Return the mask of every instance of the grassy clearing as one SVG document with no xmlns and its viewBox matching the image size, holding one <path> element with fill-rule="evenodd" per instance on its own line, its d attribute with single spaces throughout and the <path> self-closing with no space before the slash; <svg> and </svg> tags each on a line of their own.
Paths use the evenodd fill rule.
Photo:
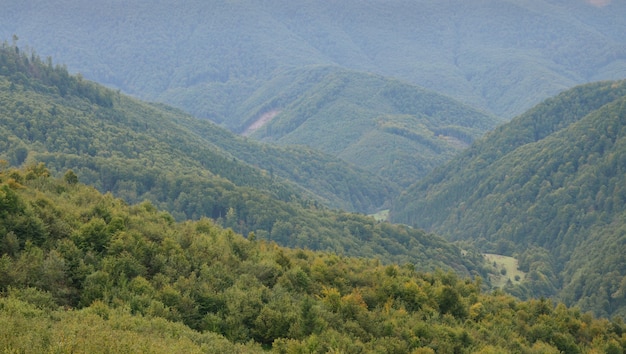
<svg viewBox="0 0 626 354">
<path fill-rule="evenodd" d="M 491 264 L 493 268 L 493 274 L 490 278 L 491 282 L 494 287 L 504 287 L 510 280 L 513 284 L 517 284 L 525 279 L 526 273 L 519 270 L 518 267 L 518 260 L 512 257 L 495 254 L 490 254 L 486 253 L 484 255 L 489 264 Z"/>
<path fill-rule="evenodd" d="M 371 216 L 375 218 L 378 221 L 388 221 L 389 215 L 389 211 L 387 208 L 386 210 L 382 210 L 374 214 L 371 214 Z"/>
</svg>

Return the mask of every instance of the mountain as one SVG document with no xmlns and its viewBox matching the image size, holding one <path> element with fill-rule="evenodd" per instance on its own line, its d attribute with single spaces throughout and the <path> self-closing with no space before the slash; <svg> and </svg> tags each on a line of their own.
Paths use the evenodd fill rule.
<svg viewBox="0 0 626 354">
<path fill-rule="evenodd" d="M 80 72 L 84 77 L 142 99 L 169 104 L 239 133 L 274 116 L 266 127 L 249 136 L 289 144 L 295 143 L 313 146 L 385 179 L 388 189 L 406 188 L 498 122 L 491 118 L 477 116 L 484 114 L 509 119 L 544 99 L 575 85 L 600 79 L 622 79 L 626 72 L 626 46 L 622 34 L 626 32 L 626 4 L 616 1 L 605 3 L 583 1 L 543 0 L 522 3 L 512 0 L 491 0 L 469 3 L 430 0 L 410 1 L 354 1 L 330 2 L 277 0 L 222 2 L 193 0 L 178 4 L 163 0 L 155 1 L 137 0 L 123 6 L 113 1 L 95 3 L 84 0 L 34 1 L 27 3 L 9 0 L 0 14 L 0 37 L 23 47 L 31 46 L 68 66 L 70 72 Z M 382 204 L 349 198 L 353 206 L 324 194 L 331 204 L 347 209 L 371 212 Z M 423 111 L 431 101 L 455 107 L 450 116 Z M 433 91 L 465 104 L 434 96 Z"/>
<path fill-rule="evenodd" d="M 118 88 L 130 94 L 175 105 L 191 113 L 220 123 L 235 119 L 236 108 L 281 70 L 316 65 L 331 65 L 395 78 L 442 93 L 475 107 L 509 119 L 543 100 L 577 84 L 598 80 L 623 78 L 626 68 L 626 45 L 624 41 L 626 4 L 622 1 L 562 0 L 539 0 L 535 1 L 495 0 L 464 2 L 430 0 L 410 1 L 364 1 L 350 0 L 336 2 L 268 0 L 227 2 L 190 0 L 183 2 L 137 0 L 121 5 L 115 1 L 94 2 L 85 0 L 21 1 L 5 1 L 0 18 L 0 37 L 10 41 L 14 34 L 18 36 L 20 45 L 35 47 L 45 57 L 50 56 L 69 66 L 71 72 L 81 72 L 86 78 Z"/>
<path fill-rule="evenodd" d="M 287 145 L 302 144 L 337 157 L 403 187 L 411 184 L 467 146 L 486 131 L 492 129 L 501 121 L 447 97 L 409 84 L 375 75 L 349 71 L 336 67 L 315 67 L 291 70 L 278 74 L 241 105 L 238 116 L 244 118 L 238 122 L 233 121 L 229 129 L 237 131 L 256 139 Z"/>
<path fill-rule="evenodd" d="M 490 133 L 448 164 L 413 186 L 394 203 L 391 219 L 435 231 L 449 238 L 470 240 L 483 251 L 514 255 L 519 258 L 521 269 L 530 272 L 527 285 L 511 290 L 520 295 L 555 295 L 567 303 L 604 315 L 626 315 L 626 250 L 623 243 L 626 215 L 626 170 L 626 81 L 611 81 L 590 84 L 574 88 L 546 101 Z"/>
<path fill-rule="evenodd" d="M 103 192 L 110 192 L 132 204 L 150 201 L 156 206 L 169 211 L 177 220 L 212 218 L 242 234 L 273 241 L 285 246 L 332 251 L 340 254 L 364 257 L 377 257 L 383 262 L 412 263 L 422 270 L 453 269 L 461 274 L 482 273 L 482 261 L 476 252 L 466 252 L 435 235 L 416 229 L 376 221 L 373 217 L 330 209 L 325 202 L 368 209 L 390 198 L 390 188 L 377 177 L 349 166 L 341 160 L 304 148 L 278 147 L 245 140 L 205 120 L 199 120 L 172 108 L 141 102 L 81 78 L 69 75 L 65 68 L 42 62 L 34 53 L 27 54 L 16 47 L 6 45 L 0 49 L 0 158 L 15 166 L 29 166 L 37 170 L 47 167 L 53 175 L 60 176 L 71 170 L 78 180 L 96 187 Z"/>
<path fill-rule="evenodd" d="M 171 215 L 146 202 L 133 206 L 78 182 L 74 174 L 67 172 L 63 178 L 53 179 L 45 168 L 35 166 L 20 170 L 0 166 L 0 351 L 36 353 L 46 352 L 257 353 L 339 352 L 488 353 L 515 352 L 542 353 L 621 352 L 626 346 L 623 339 L 626 328 L 622 320 L 595 319 L 590 315 L 543 299 L 522 302 L 500 292 L 480 293 L 481 281 L 465 279 L 441 270 L 431 273 L 418 272 L 412 265 L 385 265 L 374 259 L 350 258 L 331 253 L 282 248 L 273 243 L 243 237 L 208 220 L 175 222 Z"/>
<path fill-rule="evenodd" d="M 33 55 L 11 53 L 13 47 L 2 47 L 4 90 L 4 128 L 20 140 L 9 143 L 14 137 L 6 136 L 6 153 L 13 164 L 20 165 L 26 158 L 23 145 L 43 144 L 39 152 L 68 154 L 72 158 L 121 160 L 126 158 L 129 165 L 142 164 L 142 158 L 151 158 L 153 167 L 165 169 L 165 164 L 174 163 L 182 170 L 208 169 L 211 174 L 225 178 L 238 185 L 268 190 L 276 187 L 280 194 L 287 195 L 297 192 L 315 197 L 332 207 L 348 210 L 371 211 L 382 205 L 392 192 L 385 182 L 329 156 L 307 149 L 296 147 L 281 148 L 242 139 L 206 121 L 201 121 L 174 109 L 137 102 L 112 91 L 77 78 L 70 77 L 64 68 L 42 63 Z M 105 181 L 99 186 L 107 191 L 117 188 L 115 180 Z M 275 184 L 274 177 L 288 178 L 293 184 L 289 187 L 283 182 Z M 362 186 L 358 191 L 350 188 L 353 183 Z"/>
</svg>

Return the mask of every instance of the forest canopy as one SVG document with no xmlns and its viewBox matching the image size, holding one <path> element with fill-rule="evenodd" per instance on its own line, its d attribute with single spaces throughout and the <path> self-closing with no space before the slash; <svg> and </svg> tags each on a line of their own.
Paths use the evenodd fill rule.
<svg viewBox="0 0 626 354">
<path fill-rule="evenodd" d="M 51 67 L 33 55 L 27 55 L 16 47 L 5 45 L 0 52 L 4 65 L 18 70 L 18 74 L 0 75 L 0 158 L 6 159 L 12 166 L 45 164 L 53 176 L 60 176 L 71 169 L 79 180 L 134 204 L 148 200 L 160 209 L 166 210 L 177 220 L 209 218 L 244 235 L 254 233 L 257 238 L 275 241 L 284 246 L 330 251 L 344 255 L 377 258 L 386 263 L 412 263 L 424 270 L 451 269 L 465 275 L 483 273 L 481 256 L 474 251 L 465 252 L 436 235 L 401 225 L 378 222 L 372 217 L 328 208 L 335 206 L 371 211 L 388 199 L 394 190 L 379 179 L 327 155 L 302 147 L 277 147 L 240 138 L 209 122 L 199 120 L 169 107 L 143 103 L 90 82 L 83 82 L 104 97 L 113 96 L 112 107 L 96 105 L 80 91 L 68 91 L 63 97 L 54 84 L 38 79 L 58 70 L 63 77 L 67 72 L 62 66 Z M 69 87 L 80 86 L 83 79 L 69 75 Z M 22 76 L 25 85 L 13 79 Z"/>
<path fill-rule="evenodd" d="M 620 352 L 626 348 L 626 326 L 622 320 L 595 319 L 592 315 L 543 299 L 522 302 L 500 292 L 482 293 L 480 277 L 473 280 L 439 270 L 428 274 L 411 265 L 385 265 L 373 259 L 343 257 L 336 254 L 278 247 L 275 243 L 244 237 L 207 219 L 179 222 L 147 201 L 133 206 L 75 181 L 72 171 L 67 171 L 64 178 L 52 178 L 42 164 L 19 170 L 8 168 L 5 162 L 0 172 L 0 250 L 0 320 L 0 349 L 7 351 L 42 352 L 52 351 L 99 352 L 107 350 L 165 352 L 259 352 L 270 349 L 276 353 L 324 352 L 465 353 L 523 352 L 532 353 Z"/>
<path fill-rule="evenodd" d="M 435 173 L 414 185 L 397 200 L 391 215 L 394 221 L 407 223 L 437 232 L 452 240 L 467 240 L 483 251 L 518 257 L 522 270 L 529 273 L 527 284 L 509 288 L 511 292 L 523 298 L 545 296 L 552 296 L 602 316 L 626 315 L 626 243 L 626 188 L 626 120 L 626 80 L 594 83 L 576 87 L 548 100 L 489 134 Z"/>
</svg>

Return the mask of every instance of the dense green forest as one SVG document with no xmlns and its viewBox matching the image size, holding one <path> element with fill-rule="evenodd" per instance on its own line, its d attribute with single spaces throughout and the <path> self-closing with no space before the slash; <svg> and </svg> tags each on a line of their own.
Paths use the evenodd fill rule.
<svg viewBox="0 0 626 354">
<path fill-rule="evenodd" d="M 626 81 L 592 83 L 572 89 L 544 102 L 528 112 L 490 133 L 448 164 L 418 183 L 401 196 L 392 209 L 392 219 L 436 231 L 449 238 L 469 240 L 482 251 L 511 255 L 519 259 L 520 267 L 529 274 L 524 284 L 508 289 L 518 296 L 555 296 L 570 305 L 575 305 L 603 316 L 626 315 L 626 173 Z"/>
<path fill-rule="evenodd" d="M 349 258 L 335 254 L 283 248 L 273 243 L 250 237 L 246 238 L 205 218 L 197 221 L 175 222 L 173 216 L 148 202 L 132 205 L 79 183 L 76 174 L 68 169 L 60 179 L 52 178 L 41 164 L 15 170 L 4 161 L 0 167 L 0 290 L 0 350 L 8 352 L 156 352 L 223 353 L 227 352 L 328 353 L 497 353 L 508 352 L 533 353 L 619 353 L 626 349 L 626 326 L 621 319 L 599 319 L 545 299 L 522 302 L 501 292 L 481 293 L 481 278 L 470 280 L 439 270 L 427 274 L 409 263 L 386 265 L 375 259 Z"/>
<path fill-rule="evenodd" d="M 348 71 L 337 67 L 317 67 L 290 70 L 274 77 L 239 108 L 240 116 L 252 118 L 241 122 L 232 121 L 231 130 L 240 131 L 246 127 L 245 133 L 256 139 L 289 145 L 302 144 L 333 155 L 369 171 L 405 188 L 443 163 L 501 121 L 440 94 L 398 81 L 374 75 Z M 257 124 L 266 117 L 268 121 L 263 124 Z"/>
<path fill-rule="evenodd" d="M 377 258 L 385 262 L 412 263 L 424 270 L 438 268 L 453 269 L 461 274 L 484 273 L 481 255 L 471 250 L 464 257 L 460 248 L 421 230 L 377 221 L 372 217 L 326 208 L 323 198 L 312 192 L 326 190 L 338 201 L 342 197 L 353 198 L 342 201 L 347 205 L 370 207 L 373 200 L 384 200 L 389 189 L 372 176 L 354 169 L 331 157 L 303 148 L 278 147 L 246 141 L 208 122 L 195 119 L 170 108 L 144 104 L 81 78 L 68 75 L 64 68 L 43 63 L 35 55 L 22 52 L 16 47 L 5 45 L 0 52 L 0 156 L 13 166 L 45 164 L 52 174 L 59 176 L 71 168 L 80 181 L 94 186 L 103 192 L 110 192 L 133 204 L 148 200 L 179 220 L 209 217 L 245 236 L 253 232 L 257 238 L 276 241 L 280 245 L 330 251 L 346 255 Z M 263 164 L 265 171 L 244 163 L 245 159 Z M 301 184 L 288 183 L 281 175 Z"/>
<path fill-rule="evenodd" d="M 507 118 L 520 114 L 542 100 L 574 85 L 591 81 L 622 78 L 626 69 L 626 49 L 624 42 L 626 4 L 622 1 L 587 1 L 540 0 L 521 2 L 513 0 L 488 0 L 477 2 L 451 2 L 431 0 L 389 2 L 385 0 L 326 2 L 302 0 L 249 0 L 230 2 L 189 0 L 182 3 L 160 0 L 136 0 L 123 6 L 113 3 L 82 0 L 37 1 L 36 7 L 17 1 L 7 1 L 0 15 L 0 38 L 9 39 L 16 33 L 22 43 L 67 64 L 72 72 L 81 72 L 89 79 L 115 87 L 142 98 L 167 102 L 198 116 L 221 122 L 240 118 L 233 112 L 280 70 L 315 65 L 330 65 L 397 78 L 450 96 L 465 103 Z"/>
<path fill-rule="evenodd" d="M 278 0 L 224 2 L 191 0 L 179 5 L 168 1 L 136 0 L 125 6 L 81 0 L 52 0 L 30 7 L 12 0 L 0 12 L 0 38 L 30 47 L 67 65 L 69 71 L 142 99 L 173 105 L 197 117 L 206 118 L 236 133 L 243 133 L 261 118 L 276 117 L 249 137 L 285 144 L 300 144 L 319 149 L 386 180 L 385 189 L 407 188 L 497 123 L 493 116 L 509 119 L 544 99 L 575 85 L 595 80 L 623 78 L 626 72 L 626 48 L 622 34 L 626 32 L 626 3 L 614 1 L 603 7 L 581 1 L 541 0 L 522 3 L 512 0 L 488 0 L 477 3 L 459 3 L 428 0 L 395 2 L 346 0 L 340 3 Z M 322 179 L 312 175 L 306 182 L 333 207 L 369 213 L 382 206 L 379 191 L 369 191 L 358 197 L 339 184 L 313 186 Z M 287 178 L 308 175 L 300 165 L 272 170 L 291 173 Z M 381 180 L 352 178 L 342 179 L 371 188 Z M 315 171 L 323 171 L 326 167 L 310 167 Z"/>
<path fill-rule="evenodd" d="M 479 3 L 358 1 L 326 2 L 277 0 L 222 2 L 134 1 L 119 7 L 110 2 L 55 0 L 24 5 L 20 0 L 3 4 L 0 21 L 0 50 L 0 324 L 0 350 L 8 352 L 114 352 L 445 353 L 623 353 L 626 349 L 626 81 L 603 81 L 576 87 L 540 104 L 480 138 L 499 122 L 495 115 L 508 119 L 540 101 L 579 83 L 626 76 L 626 2 L 485 0 Z M 391 207 L 390 224 L 366 215 Z M 36 46 L 47 58 L 43 60 L 28 45 Z"/>
<path fill-rule="evenodd" d="M 277 189 L 276 195 L 306 194 L 315 196 L 331 207 L 367 212 L 383 205 L 394 190 L 388 183 L 329 156 L 308 149 L 292 147 L 279 148 L 241 139 L 213 125 L 164 106 L 152 106 L 137 101 L 78 77 L 70 76 L 64 67 L 52 66 L 51 59 L 45 64 L 33 53 L 19 53 L 19 48 L 4 43 L 0 53 L 2 62 L 0 69 L 5 104 L 1 107 L 6 134 L 14 134 L 17 139 L 42 153 L 61 153 L 92 160 L 91 165 L 97 165 L 102 158 L 118 162 L 119 168 L 109 169 L 108 174 L 116 174 L 116 170 L 127 169 L 137 163 L 147 167 L 164 169 L 164 164 L 170 164 L 181 172 L 207 170 L 238 185 L 267 190 Z M 84 175 L 93 184 L 98 177 L 104 190 L 116 189 L 116 180 L 123 176 L 105 176 L 91 177 L 87 171 Z M 12 148 L 10 162 L 19 165 L 26 158 L 23 146 L 16 142 L 10 144 Z M 139 173 L 152 173 L 153 177 L 137 178 L 130 182 L 141 183 L 148 186 L 155 183 L 154 171 L 139 171 Z M 295 185 L 288 187 L 284 180 L 279 184 L 274 177 L 286 178 Z M 196 211 L 182 211 L 190 218 Z M 355 184 L 362 186 L 358 190 L 351 187 Z"/>
</svg>

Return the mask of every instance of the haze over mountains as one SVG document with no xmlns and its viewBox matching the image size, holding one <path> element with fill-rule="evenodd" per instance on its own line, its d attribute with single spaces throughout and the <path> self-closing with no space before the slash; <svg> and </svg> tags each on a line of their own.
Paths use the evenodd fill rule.
<svg viewBox="0 0 626 354">
<path fill-rule="evenodd" d="M 444 1 L 352 1 L 333 2 L 269 0 L 265 1 L 207 2 L 135 1 L 122 5 L 114 1 L 55 0 L 28 3 L 10 1 L 0 15 L 0 39 L 18 35 L 18 45 L 35 47 L 42 57 L 50 56 L 87 78 L 141 98 L 171 104 L 196 116 L 209 119 L 240 134 L 257 122 L 256 128 L 266 126 L 251 137 L 282 143 L 298 143 L 322 150 L 386 179 L 392 187 L 410 185 L 503 119 L 509 119 L 545 99 L 576 84 L 603 79 L 618 79 L 626 75 L 626 47 L 622 39 L 626 29 L 626 4 L 615 1 L 603 5 L 584 1 L 537 1 L 527 2 L 492 0 L 475 3 Z M 403 84 L 406 92 L 415 84 L 414 101 L 430 100 L 428 91 L 420 91 L 422 87 L 446 95 L 488 116 L 474 126 L 459 124 L 465 116 L 480 114 L 458 107 L 433 118 L 425 106 L 408 107 L 407 102 L 390 101 L 381 88 Z"/>
<path fill-rule="evenodd" d="M 475 139 L 498 124 L 500 120 L 440 94 L 398 81 L 370 74 L 348 71 L 334 67 L 315 67 L 290 71 L 277 76 L 260 88 L 256 94 L 245 102 L 240 109 L 242 117 L 250 116 L 258 120 L 269 119 L 256 129 L 247 129 L 247 135 L 260 140 L 285 145 L 302 144 L 337 157 L 377 175 L 393 184 L 405 188 L 470 144 Z M 231 129 L 237 130 L 241 127 L 249 127 L 255 123 L 233 121 Z"/>
<path fill-rule="evenodd" d="M 601 7 L 584 1 L 566 2 L 553 0 L 526 2 L 493 0 L 476 3 L 441 1 L 351 1 L 333 2 L 299 1 L 175 2 L 167 1 L 134 1 L 123 6 L 114 1 L 55 0 L 24 3 L 11 0 L 0 15 L 0 39 L 17 35 L 19 45 L 35 47 L 42 57 L 50 56 L 89 79 L 112 86 L 140 98 L 172 104 L 196 116 L 209 119 L 241 134 L 267 112 L 282 126 L 275 130 L 269 125 L 251 136 L 277 142 L 305 144 L 329 153 L 388 180 L 389 185 L 405 187 L 451 157 L 456 152 L 499 122 L 496 117 L 470 128 L 429 119 L 423 107 L 407 107 L 406 102 L 383 102 L 390 98 L 377 94 L 381 87 L 400 84 L 396 80 L 444 94 L 489 115 L 509 119 L 545 99 L 576 84 L 603 79 L 619 79 L 626 74 L 626 48 L 621 37 L 626 31 L 626 5 L 615 1 Z M 465 112 L 456 109 L 451 120 L 462 121 Z M 382 75 L 377 79 L 366 76 L 358 80 L 358 72 Z M 344 79 L 319 75 L 324 72 L 335 72 Z M 397 119 L 420 120 L 414 124 L 397 123 Z M 362 91 L 350 90 L 350 82 Z M 337 101 L 320 102 L 333 96 Z M 338 81 L 347 81 L 345 90 Z"/>
<path fill-rule="evenodd" d="M 0 38 L 6 37 L 0 55 L 0 159 L 23 171 L 0 168 L 6 201 L 24 183 L 29 191 L 64 182 L 45 182 L 46 172 L 73 177 L 123 198 L 141 209 L 171 227 L 175 220 L 212 218 L 215 223 L 255 239 L 335 254 L 380 259 L 383 263 L 403 264 L 407 272 L 447 269 L 463 276 L 483 276 L 488 289 L 493 270 L 479 252 L 515 257 L 519 262 L 520 280 L 500 269 L 504 290 L 523 299 L 549 297 L 603 317 L 626 316 L 626 179 L 626 120 L 626 3 L 621 1 L 570 1 L 560 0 L 455 2 L 451 1 L 252 1 L 208 2 L 44 0 L 6 3 L 0 15 Z M 484 313 L 470 289 L 444 275 L 430 278 L 436 305 L 396 282 L 389 309 L 414 311 L 452 321 L 481 320 Z M 5 268 L 27 253 L 26 241 L 16 245 L 9 233 L 36 231 L 43 247 L 54 255 L 57 240 L 69 235 L 77 242 L 92 230 L 77 224 L 71 233 L 53 222 L 54 208 L 47 201 L 24 195 L 24 213 L 1 214 L 17 224 L 4 234 Z M 545 343 L 566 352 L 578 343 L 589 349 L 592 333 L 548 336 L 534 323 L 522 328 L 518 349 Z M 279 334 L 230 332 L 227 313 L 207 313 L 193 325 L 218 331 L 234 341 L 253 338 L 269 347 Z M 288 267 L 273 253 L 279 261 L 265 263 L 251 276 L 270 289 Z M 385 309 L 383 295 L 358 302 L 351 286 L 333 284 L 342 289 L 335 297 Z M 552 311 L 544 300 L 506 307 L 535 307 L 532 317 Z M 394 225 L 363 215 L 389 208 Z M 92 214 L 109 226 L 107 210 L 94 205 Z M 86 263 L 93 252 L 106 252 L 88 242 L 82 245 Z M 314 296 L 327 296 L 331 288 L 318 288 Z M 141 273 L 156 287 L 164 286 L 147 273 Z M 398 274 L 392 265 L 384 274 L 395 279 Z M 626 350 L 620 324 L 613 326 Z M 223 244 L 232 245 L 232 234 L 224 233 Z M 514 350 L 513 343 L 491 343 L 496 346 Z M 190 245 L 182 238 L 171 241 L 184 248 Z M 114 307 L 114 297 L 97 299 Z M 457 345 L 463 347 L 465 335 L 458 332 Z M 129 279 L 120 274 L 120 292 Z M 609 348 L 608 338 L 593 347 Z M 589 323 L 573 310 L 577 323 Z M 255 326 L 249 318 L 243 332 Z M 377 336 L 388 332 L 366 329 Z M 54 233 L 53 241 L 41 241 Z"/>
<path fill-rule="evenodd" d="M 241 138 L 205 120 L 199 120 L 171 107 L 140 102 L 78 77 L 71 77 L 62 66 L 53 67 L 15 47 L 2 46 L 0 53 L 0 158 L 13 166 L 34 166 L 44 162 L 53 174 L 60 175 L 71 169 L 80 180 L 135 204 L 147 200 L 170 213 L 179 220 L 212 218 L 242 234 L 274 241 L 285 246 L 331 251 L 338 254 L 377 258 L 381 260 L 398 263 L 410 262 L 422 269 L 453 269 L 461 274 L 482 273 L 482 260 L 477 252 L 465 252 L 438 236 L 404 226 L 377 222 L 371 217 L 346 212 L 338 209 L 370 212 L 389 202 L 396 191 L 380 179 L 328 155 L 306 148 L 281 148 Z"/>
<path fill-rule="evenodd" d="M 88 78 L 143 98 L 171 103 L 195 115 L 226 123 L 235 117 L 236 108 L 266 82 L 284 70 L 315 65 L 335 66 L 392 77 L 449 95 L 463 102 L 505 118 L 511 118 L 550 96 L 580 83 L 605 79 L 619 79 L 626 71 L 626 49 L 624 42 L 626 5 L 623 1 L 539 0 L 522 2 L 502 0 L 471 2 L 425 0 L 419 1 L 348 1 L 334 2 L 273 0 L 224 2 L 188 1 L 133 1 L 122 5 L 116 1 L 97 1 L 56 0 L 52 1 L 5 1 L 0 18 L 0 39 L 19 35 L 21 45 L 33 46 L 44 57 L 50 56 Z"/>
</svg>

